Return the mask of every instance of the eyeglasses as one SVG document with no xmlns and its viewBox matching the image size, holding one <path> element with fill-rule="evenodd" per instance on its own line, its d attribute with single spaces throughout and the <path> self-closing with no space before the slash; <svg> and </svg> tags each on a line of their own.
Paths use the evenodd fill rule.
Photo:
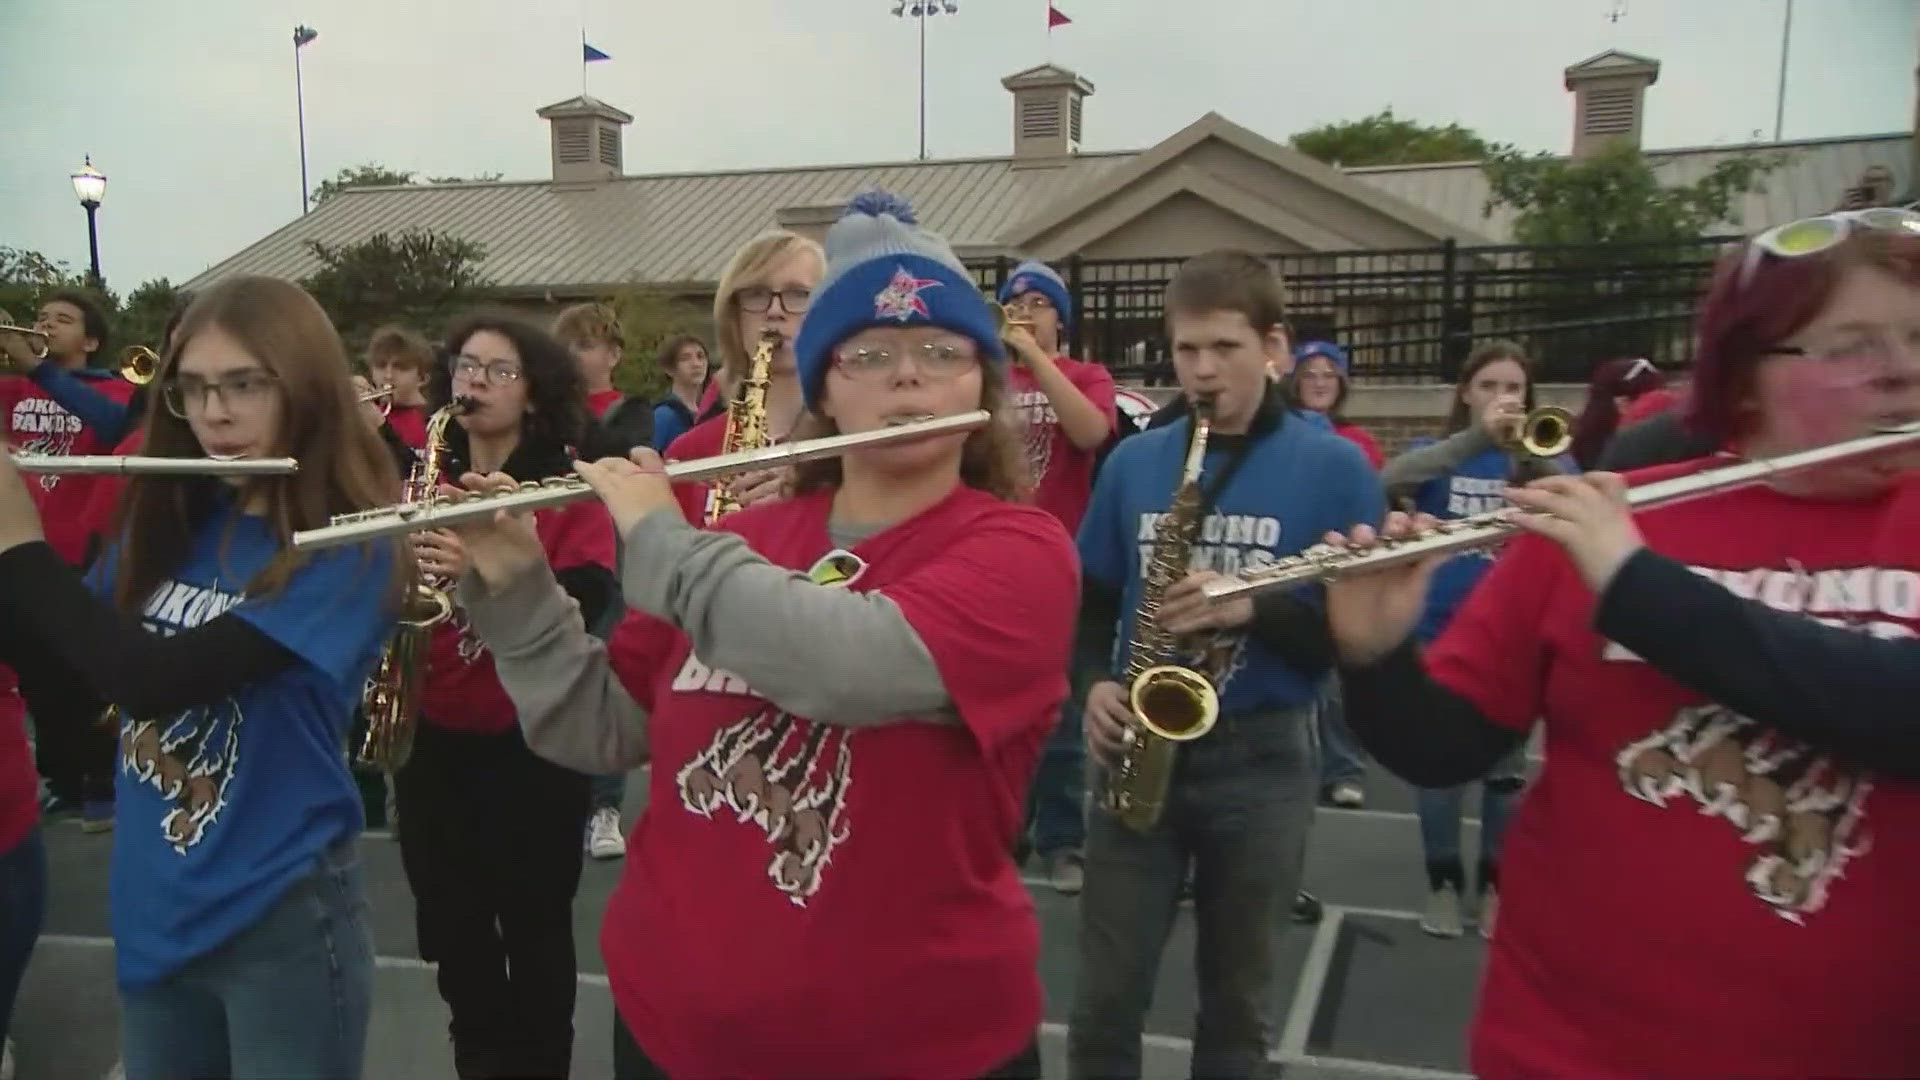
<svg viewBox="0 0 1920 1080">
<path fill-rule="evenodd" d="M 1840 211 L 1787 223 L 1764 231 L 1748 242 L 1738 282 L 1742 289 L 1748 285 L 1762 258 L 1767 255 L 1783 258 L 1796 258 L 1818 254 L 1836 247 L 1858 229 L 1920 236 L 1920 212 L 1904 207 L 1879 207 L 1857 211 Z"/>
<path fill-rule="evenodd" d="M 1809 346 L 1780 345 L 1765 349 L 1766 354 L 1805 357 L 1822 360 L 1859 359 L 1880 363 L 1892 363 L 1904 356 L 1920 357 L 1920 326 L 1898 327 L 1857 327 L 1835 336 L 1832 340 Z"/>
<path fill-rule="evenodd" d="M 498 360 L 487 362 L 463 355 L 457 358 L 451 367 L 454 379 L 470 382 L 478 381 L 484 376 L 487 382 L 504 384 L 519 380 L 523 373 L 520 367 L 512 361 Z"/>
<path fill-rule="evenodd" d="M 890 376 L 897 371 L 901 359 L 910 355 L 916 369 L 930 379 L 941 380 L 955 377 L 977 364 L 978 358 L 972 348 L 949 343 L 926 343 L 898 353 L 886 349 L 843 348 L 834 354 L 836 368 L 851 378 L 874 379 Z"/>
<path fill-rule="evenodd" d="M 762 286 L 752 286 L 735 291 L 734 296 L 742 310 L 753 313 L 764 313 L 770 310 L 773 299 L 778 297 L 784 311 L 790 314 L 797 314 L 806 311 L 810 302 L 812 289 L 802 287 L 790 287 L 777 290 Z"/>
<path fill-rule="evenodd" d="M 163 402 L 172 415 L 185 420 L 191 414 L 204 413 L 210 398 L 217 396 L 224 408 L 236 412 L 258 408 L 268 400 L 280 381 L 270 372 L 257 370 L 236 373 L 211 381 L 189 376 L 176 377 L 164 383 L 161 390 Z"/>
</svg>

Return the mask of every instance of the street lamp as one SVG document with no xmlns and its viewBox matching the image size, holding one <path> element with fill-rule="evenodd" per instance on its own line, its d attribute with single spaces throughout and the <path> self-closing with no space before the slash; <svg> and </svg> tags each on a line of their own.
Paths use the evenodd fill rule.
<svg viewBox="0 0 1920 1080">
<path fill-rule="evenodd" d="M 944 13 L 950 15 L 957 14 L 959 8 L 956 0 L 896 0 L 890 13 L 895 17 L 916 19 L 919 25 L 919 160 L 927 160 L 926 141 L 926 22 L 928 18 Z"/>
<path fill-rule="evenodd" d="M 302 185 L 302 215 L 309 211 L 311 205 L 308 193 L 308 176 L 307 155 L 304 128 L 304 107 L 300 57 L 300 49 L 317 38 L 317 31 L 304 25 L 297 25 L 293 30 L 296 76 L 296 102 L 300 150 Z"/>
<path fill-rule="evenodd" d="M 88 222 L 91 284 L 96 290 L 103 287 L 97 236 L 96 213 L 103 200 L 107 177 L 92 166 L 88 154 L 81 169 L 73 173 L 70 177 L 75 193 L 86 212 Z"/>
</svg>

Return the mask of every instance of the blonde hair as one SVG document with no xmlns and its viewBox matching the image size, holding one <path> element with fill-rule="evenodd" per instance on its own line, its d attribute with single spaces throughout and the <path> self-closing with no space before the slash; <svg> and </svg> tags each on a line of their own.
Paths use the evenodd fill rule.
<svg viewBox="0 0 1920 1080">
<path fill-rule="evenodd" d="M 993 415 L 987 426 L 970 434 L 962 447 L 961 482 L 1007 501 L 1027 501 L 1035 482 L 1026 456 L 1023 421 L 1009 403 L 1007 381 L 1002 366 L 982 360 L 981 406 Z M 794 467 L 794 492 L 801 493 L 841 484 L 843 476 L 840 458 L 833 457 L 804 462 Z M 795 441 L 838 435 L 837 424 L 820 412 L 810 408 L 801 414 L 790 437 Z"/>
<path fill-rule="evenodd" d="M 817 261 L 824 276 L 825 252 L 818 242 L 788 230 L 774 230 L 760 234 L 737 250 L 719 279 L 714 299 L 713 320 L 721 378 L 724 387 L 732 387 L 744 373 L 749 354 L 740 332 L 737 293 L 745 288 L 762 283 L 768 270 L 796 250 L 808 251 Z"/>
<path fill-rule="evenodd" d="M 624 351 L 624 338 L 617 314 L 611 306 L 599 303 L 583 303 L 567 307 L 556 316 L 551 333 L 565 345 L 604 343 L 609 344 L 617 351 Z"/>
</svg>

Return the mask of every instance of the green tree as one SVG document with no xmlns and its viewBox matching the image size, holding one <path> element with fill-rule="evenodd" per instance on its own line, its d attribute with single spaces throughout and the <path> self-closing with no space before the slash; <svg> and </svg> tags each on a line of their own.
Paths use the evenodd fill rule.
<svg viewBox="0 0 1920 1080">
<path fill-rule="evenodd" d="M 1718 252 L 1708 237 L 1729 230 L 1738 199 L 1759 188 L 1784 159 L 1776 155 L 1740 154 L 1727 157 L 1691 184 L 1663 184 L 1656 167 L 1631 144 L 1617 143 L 1579 160 L 1504 150 L 1482 164 L 1490 188 L 1484 209 L 1507 208 L 1517 212 L 1511 229 L 1514 240 L 1531 248 L 1509 275 L 1514 326 L 1498 328 L 1510 336 L 1519 336 L 1553 378 L 1584 381 L 1594 363 L 1620 356 L 1643 356 L 1664 363 L 1686 356 L 1691 314 Z"/>
<path fill-rule="evenodd" d="M 376 327 L 393 321 L 433 337 L 439 333 L 452 312 L 473 301 L 484 283 L 478 265 L 486 258 L 483 245 L 420 227 L 394 234 L 378 233 L 358 243 L 336 245 L 308 240 L 307 247 L 323 265 L 301 283 L 322 304 L 351 350 L 359 351 Z"/>
<path fill-rule="evenodd" d="M 115 327 L 115 339 L 121 349 L 133 345 L 142 345 L 160 351 L 166 323 L 180 295 L 179 290 L 165 277 L 144 282 L 128 295 Z"/>
<path fill-rule="evenodd" d="M 1492 143 L 1476 132 L 1457 123 L 1440 126 L 1427 125 L 1394 116 L 1391 106 L 1376 114 L 1356 120 L 1324 124 L 1290 136 L 1290 146 L 1325 163 L 1341 167 L 1354 167 L 1480 160 L 1507 149 L 1504 144 Z"/>
<path fill-rule="evenodd" d="M 652 286 L 637 284 L 621 290 L 604 301 L 614 308 L 620 320 L 625 342 L 624 360 L 614 372 L 616 388 L 645 400 L 655 400 L 666 393 L 669 379 L 656 362 L 658 349 L 669 339 L 686 334 L 697 335 L 712 349 L 713 336 L 710 312 L 682 295 Z"/>
<path fill-rule="evenodd" d="M 312 204 L 316 206 L 346 191 L 354 188 L 497 181 L 501 179 L 502 174 L 495 172 L 472 177 L 436 176 L 423 177 L 414 171 L 393 169 L 377 163 L 365 163 L 344 168 L 315 187 L 311 196 Z"/>
<path fill-rule="evenodd" d="M 43 294 L 54 289 L 72 287 L 84 287 L 84 277 L 74 273 L 63 263 L 52 260 L 35 251 L 0 245 L 0 310 L 7 312 L 8 320 L 17 325 L 31 325 Z"/>
</svg>

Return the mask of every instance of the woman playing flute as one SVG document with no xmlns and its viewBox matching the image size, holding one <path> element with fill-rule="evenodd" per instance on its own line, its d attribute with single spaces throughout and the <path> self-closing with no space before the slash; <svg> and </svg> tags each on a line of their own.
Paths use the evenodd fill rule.
<svg viewBox="0 0 1920 1080">
<path fill-rule="evenodd" d="M 1545 729 L 1545 764 L 1505 834 L 1501 912 L 1473 1030 L 1471 1064 L 1480 1077 L 1896 1077 L 1920 1072 L 1920 1032 L 1909 1016 L 1920 982 L 1912 957 L 1919 945 L 1920 863 L 1904 850 L 1920 829 L 1920 790 L 1840 730 L 1780 729 L 1741 711 L 1741 702 L 1705 698 L 1660 664 L 1596 633 L 1592 580 L 1547 539 L 1515 539 L 1436 640 L 1422 649 L 1409 641 L 1435 561 L 1340 579 L 1327 587 L 1352 727 L 1383 765 L 1422 786 L 1462 782 L 1517 746 L 1537 717 Z M 1724 260 L 1700 312 L 1691 422 L 1737 453 L 1762 457 L 1846 439 L 1920 413 L 1920 214 L 1812 218 L 1763 234 Z M 1911 638 L 1920 627 L 1920 549 L 1909 530 L 1888 544 L 1898 461 L 1835 466 L 1636 515 L 1648 546 L 1723 588 L 1883 638 Z M 1635 479 L 1686 474 L 1709 461 L 1651 469 Z M 1402 535 L 1408 522 L 1395 514 L 1385 531 Z"/>
<path fill-rule="evenodd" d="M 1005 355 L 983 297 L 943 239 L 920 230 L 904 202 L 876 192 L 857 197 L 827 235 L 828 270 L 796 343 L 796 371 L 806 408 L 795 437 L 872 430 L 918 417 L 990 409 L 996 420 L 984 430 L 859 451 L 798 467 L 795 496 L 744 509 L 704 532 L 684 520 L 652 451 L 578 467 L 604 499 L 625 539 L 622 585 L 631 611 L 602 648 L 547 571 L 526 524 L 508 518 L 467 533 L 473 568 L 460 589 L 536 753 L 586 772 L 653 763 L 649 800 L 603 923 L 602 947 L 621 1023 L 615 1071 L 622 1077 L 701 1076 L 1038 1076 L 1037 922 L 1010 855 L 1038 753 L 1064 699 L 1078 569 L 1070 540 L 1055 517 L 1015 502 L 1027 471 L 1006 393 Z M 498 481 L 470 475 L 467 485 L 490 490 Z"/>
</svg>

